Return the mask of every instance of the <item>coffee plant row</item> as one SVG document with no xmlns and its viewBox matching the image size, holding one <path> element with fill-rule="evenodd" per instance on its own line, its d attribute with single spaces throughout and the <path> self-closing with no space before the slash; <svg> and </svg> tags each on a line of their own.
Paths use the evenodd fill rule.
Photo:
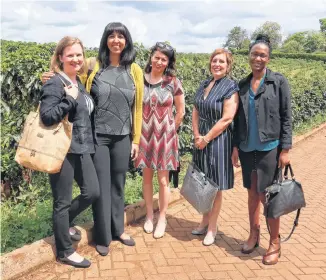
<svg viewBox="0 0 326 280">
<path fill-rule="evenodd" d="M 23 169 L 14 161 L 15 149 L 26 116 L 30 110 L 35 110 L 39 100 L 41 87 L 40 74 L 49 69 L 50 59 L 55 47 L 54 43 L 41 44 L 1 40 L 1 51 L 2 55 L 1 68 L 1 129 L 2 133 L 1 142 L 1 148 L 2 152 L 1 159 L 2 186 L 6 185 L 14 189 L 30 179 L 31 173 Z M 324 56 L 319 60 L 316 55 L 311 59 L 305 54 L 301 57 L 296 53 L 296 58 L 274 57 L 269 64 L 270 68 L 285 75 L 289 80 L 292 92 L 292 99 L 293 121 L 295 127 L 307 121 L 316 115 L 326 112 L 326 67 Z M 195 54 L 177 53 L 177 76 L 182 82 L 186 95 L 186 113 L 184 122 L 180 132 L 180 150 L 182 155 L 192 149 L 191 111 L 194 95 L 200 83 L 210 75 L 208 66 L 209 54 Z M 235 62 L 231 76 L 237 81 L 249 74 L 250 70 L 246 54 L 234 54 Z M 149 53 L 143 45 L 135 44 L 137 51 L 137 63 L 144 69 Z M 87 57 L 97 56 L 97 49 L 87 49 Z"/>
</svg>

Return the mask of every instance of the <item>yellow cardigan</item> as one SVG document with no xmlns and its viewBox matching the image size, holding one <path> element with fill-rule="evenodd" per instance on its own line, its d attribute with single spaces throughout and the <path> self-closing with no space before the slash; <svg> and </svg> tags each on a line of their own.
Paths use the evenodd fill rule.
<svg viewBox="0 0 326 280">
<path fill-rule="evenodd" d="M 133 144 L 139 144 L 140 140 L 142 125 L 142 107 L 143 103 L 144 85 L 144 81 L 143 74 L 142 70 L 138 64 L 132 62 L 131 67 L 131 75 L 134 81 L 135 87 L 135 100 L 133 108 Z M 96 74 L 100 68 L 99 62 L 97 60 L 91 73 L 88 78 L 86 74 L 80 76 L 80 79 L 85 86 L 88 93 L 90 93 L 91 85 L 94 78 Z"/>
</svg>

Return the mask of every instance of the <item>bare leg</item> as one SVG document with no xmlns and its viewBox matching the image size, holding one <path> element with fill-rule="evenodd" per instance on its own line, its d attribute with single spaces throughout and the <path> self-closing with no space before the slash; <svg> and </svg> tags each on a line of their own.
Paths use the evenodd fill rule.
<svg viewBox="0 0 326 280">
<path fill-rule="evenodd" d="M 242 250 L 243 253 L 248 253 L 252 252 L 256 245 L 258 245 L 259 241 L 259 226 L 260 204 L 260 195 L 257 191 L 257 172 L 253 171 L 251 175 L 251 185 L 249 190 L 248 188 L 248 210 L 249 214 L 250 230 L 249 238 L 247 240 L 244 244 Z"/>
<path fill-rule="evenodd" d="M 281 254 L 281 250 L 279 233 L 280 223 L 280 218 L 275 219 L 269 218 L 268 217 L 267 221 L 270 228 L 270 242 L 269 247 L 264 256 L 263 257 L 263 263 L 266 265 L 273 265 L 277 263 L 279 258 Z"/>
<path fill-rule="evenodd" d="M 153 220 L 153 176 L 154 172 L 152 169 L 148 168 L 144 168 L 143 171 L 143 196 L 146 205 L 147 219 L 152 220 Z"/>
<path fill-rule="evenodd" d="M 170 193 L 169 184 L 169 171 L 167 170 L 160 170 L 156 173 L 158 174 L 159 190 L 159 211 L 160 209 L 157 225 L 155 230 L 154 235 L 155 238 L 159 238 L 163 237 L 165 231 L 166 225 L 166 214 L 169 202 Z"/>
<path fill-rule="evenodd" d="M 217 192 L 213 205 L 213 206 L 209 214 L 209 219 L 208 230 L 206 235 L 203 241 L 203 244 L 207 246 L 211 245 L 215 242 L 215 238 L 217 229 L 217 220 L 221 209 L 222 201 L 222 192 L 220 191 L 218 192 Z"/>
<path fill-rule="evenodd" d="M 217 192 L 213 205 L 212 209 L 210 212 L 209 216 L 209 220 L 208 233 L 211 232 L 215 235 L 216 234 L 217 226 L 217 220 L 221 209 L 222 203 L 222 192 L 220 191 L 218 192 Z"/>
</svg>

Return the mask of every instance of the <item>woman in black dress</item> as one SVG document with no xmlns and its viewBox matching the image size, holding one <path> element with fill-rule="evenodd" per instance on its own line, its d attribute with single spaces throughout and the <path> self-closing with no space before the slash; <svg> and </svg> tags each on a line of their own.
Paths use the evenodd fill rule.
<svg viewBox="0 0 326 280">
<path fill-rule="evenodd" d="M 241 162 L 244 187 L 248 189 L 248 204 L 250 227 L 250 232 L 248 240 L 243 244 L 242 253 L 248 254 L 252 252 L 259 244 L 260 229 L 259 224 L 260 202 L 264 203 L 265 199 L 264 194 L 265 188 L 272 184 L 278 167 L 283 167 L 290 162 L 288 153 L 292 145 L 291 97 L 288 82 L 284 76 L 267 68 L 267 65 L 270 59 L 271 47 L 268 37 L 259 35 L 255 41 L 251 45 L 249 51 L 249 62 L 252 72 L 249 76 L 240 81 L 239 85 L 240 89 L 239 93 L 240 97 L 239 109 L 235 118 L 234 139 L 234 146 L 232 156 L 232 161 L 234 166 L 239 167 L 238 160 L 239 156 Z M 279 236 L 280 218 L 267 220 L 270 228 L 270 245 L 263 259 L 263 264 L 276 264 L 280 255 L 280 240 Z"/>
</svg>

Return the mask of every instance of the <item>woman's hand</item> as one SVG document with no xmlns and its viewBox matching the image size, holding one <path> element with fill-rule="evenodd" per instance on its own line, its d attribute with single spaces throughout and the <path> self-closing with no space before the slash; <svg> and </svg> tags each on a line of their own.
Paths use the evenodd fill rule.
<svg viewBox="0 0 326 280">
<path fill-rule="evenodd" d="M 237 168 L 241 167 L 240 166 L 239 159 L 239 152 L 237 147 L 234 147 L 233 149 L 231 158 L 233 166 Z"/>
<path fill-rule="evenodd" d="M 72 97 L 76 100 L 78 96 L 79 89 L 75 86 L 74 86 L 68 85 L 70 86 L 64 87 L 64 89 L 66 93 L 66 95 L 68 95 Z"/>
<path fill-rule="evenodd" d="M 287 165 L 290 164 L 289 151 L 289 150 L 282 149 L 281 153 L 280 153 L 278 165 L 279 168 L 283 168 Z"/>
<path fill-rule="evenodd" d="M 54 76 L 54 72 L 52 71 L 48 71 L 50 72 L 44 72 L 41 76 L 41 80 L 43 84 L 44 84 L 50 79 Z"/>
<path fill-rule="evenodd" d="M 198 135 L 200 136 L 195 137 L 195 147 L 200 150 L 204 149 L 207 145 L 208 143 L 204 140 L 204 136 Z"/>
<path fill-rule="evenodd" d="M 139 145 L 134 143 L 132 143 L 131 152 L 131 158 L 133 161 L 136 160 L 139 154 Z"/>
</svg>

